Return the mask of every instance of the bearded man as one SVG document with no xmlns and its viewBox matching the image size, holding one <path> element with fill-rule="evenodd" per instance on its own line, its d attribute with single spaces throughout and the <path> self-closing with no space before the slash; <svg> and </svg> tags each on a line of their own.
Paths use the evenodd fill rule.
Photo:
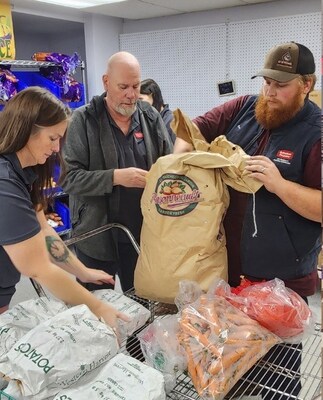
<svg viewBox="0 0 323 400">
<path fill-rule="evenodd" d="M 173 147 L 166 127 L 159 113 L 147 103 L 139 101 L 141 76 L 139 61 L 129 52 L 118 52 L 111 56 L 107 64 L 107 69 L 103 77 L 104 93 L 100 96 L 94 96 L 90 103 L 74 111 L 68 130 L 63 151 L 65 174 L 62 178 L 62 186 L 69 195 L 73 235 L 78 235 L 112 222 L 126 226 L 139 243 L 142 220 L 140 205 L 141 194 L 145 185 L 145 177 L 151 166 L 159 157 L 170 153 Z M 112 275 L 118 274 L 123 291 L 133 288 L 133 277 L 138 254 L 123 231 L 116 232 L 106 231 L 100 234 L 76 243 L 76 255 L 88 267 L 102 269 Z M 93 290 L 111 286 L 104 285 L 86 284 L 87 289 Z"/>
<path fill-rule="evenodd" d="M 211 110 L 194 120 L 206 140 L 210 142 L 219 135 L 224 134 L 228 140 L 240 146 L 251 156 L 245 168 L 256 179 L 263 183 L 263 187 L 256 193 L 254 203 L 251 195 L 230 190 L 230 204 L 224 222 L 227 242 L 229 283 L 233 286 L 239 285 L 241 274 L 253 281 L 269 280 L 275 278 L 283 279 L 286 286 L 294 290 L 305 299 L 316 291 L 318 281 L 317 260 L 321 245 L 321 111 L 318 106 L 309 100 L 309 94 L 313 89 L 316 81 L 314 56 L 311 51 L 303 45 L 292 42 L 279 45 L 270 50 L 265 60 L 264 68 L 255 75 L 263 77 L 263 85 L 259 96 L 247 96 L 239 97 Z M 300 346 L 295 354 L 293 348 L 290 354 L 277 355 L 278 351 L 273 351 L 268 357 L 276 363 L 281 362 L 281 374 L 270 373 L 271 382 L 260 373 L 263 380 L 259 384 L 273 385 L 281 392 L 286 391 L 296 397 L 300 390 L 300 383 L 298 378 L 300 361 Z M 177 137 L 174 152 L 192 151 L 192 145 Z M 280 394 L 262 390 L 263 399 L 274 400 L 287 398 Z M 294 369 L 295 377 L 291 379 L 284 379 L 283 369 Z M 257 224 L 257 234 L 254 238 L 254 216 Z"/>
</svg>

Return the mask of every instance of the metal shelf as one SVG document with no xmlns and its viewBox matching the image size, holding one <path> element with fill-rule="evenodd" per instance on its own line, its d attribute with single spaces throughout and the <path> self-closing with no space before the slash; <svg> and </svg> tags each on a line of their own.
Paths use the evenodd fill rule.
<svg viewBox="0 0 323 400">
<path fill-rule="evenodd" d="M 23 69 L 37 70 L 41 67 L 59 66 L 62 64 L 53 62 L 45 61 L 23 60 L 0 60 L 0 66 L 5 65 L 13 67 L 13 70 L 25 70 Z M 84 89 L 84 98 L 86 104 L 88 99 L 86 83 L 85 66 L 85 61 L 79 61 L 77 67 L 80 68 L 82 77 L 82 82 Z M 7 103 L 1 100 L 0 100 L 0 106 Z"/>
<path fill-rule="evenodd" d="M 18 66 L 23 68 L 30 67 L 35 67 L 37 68 L 42 67 L 54 66 L 59 65 L 53 62 L 42 61 L 24 60 L 0 60 L 0 65 L 7 65 Z"/>
<path fill-rule="evenodd" d="M 242 400 L 248 398 L 262 398 L 257 396 L 262 388 L 269 388 L 272 394 L 272 398 L 278 398 L 294 400 L 317 400 L 321 399 L 321 340 L 320 325 L 316 324 L 314 332 L 305 339 L 302 343 L 304 349 L 296 349 L 295 352 L 302 352 L 302 361 L 301 374 L 294 371 L 280 368 L 274 363 L 270 363 L 262 359 L 243 376 L 229 393 L 224 398 L 224 400 Z M 140 298 L 136 296 L 134 290 L 123 293 L 151 310 L 151 317 L 145 326 L 141 328 L 121 344 L 120 351 L 131 356 L 143 361 L 139 341 L 136 334 L 143 329 L 157 317 L 175 313 L 177 311 L 175 306 L 162 303 L 154 302 Z M 302 387 L 301 391 L 297 397 L 272 389 L 268 382 L 256 383 L 251 377 L 254 373 L 257 368 L 257 373 L 263 376 L 270 375 L 275 372 L 290 379 L 291 377 L 300 378 L 302 383 Z M 196 391 L 188 375 L 183 374 L 178 377 L 176 385 L 173 389 L 167 396 L 167 400 L 202 400 Z M 0 400 L 16 400 L 7 395 L 0 390 Z M 281 344 L 277 346 L 282 350 L 291 346 L 287 344 Z"/>
<path fill-rule="evenodd" d="M 321 399 L 321 340 L 320 325 L 316 323 L 315 330 L 302 343 L 302 349 L 293 347 L 287 344 L 281 344 L 277 345 L 277 353 L 288 350 L 295 355 L 302 353 L 302 358 L 301 373 L 281 367 L 275 364 L 275 359 L 271 362 L 260 359 L 237 383 L 224 398 L 224 400 L 242 400 L 248 396 L 257 396 L 262 389 L 268 389 L 269 393 L 266 398 L 272 397 L 293 400 L 316 400 Z M 196 391 L 189 376 L 183 374 L 178 377 L 176 385 L 172 391 L 168 394 L 167 399 L 172 400 L 203 400 Z M 302 388 L 298 396 L 286 394 L 278 389 L 273 389 L 269 380 L 274 372 L 283 377 L 283 381 L 292 378 L 301 379 Z M 134 290 L 124 293 L 149 308 L 151 312 L 151 318 L 149 324 L 158 316 L 176 313 L 176 307 L 171 305 L 146 300 L 136 297 Z M 129 353 L 134 357 L 140 359 L 141 353 L 138 339 L 134 335 L 127 343 L 122 345 L 121 351 Z"/>
<path fill-rule="evenodd" d="M 61 65 L 59 63 L 44 61 L 24 60 L 0 60 L 0 65 L 9 65 L 17 67 L 26 68 L 37 68 L 42 67 L 57 66 Z M 78 67 L 84 69 L 85 65 L 84 61 L 80 61 Z"/>
</svg>

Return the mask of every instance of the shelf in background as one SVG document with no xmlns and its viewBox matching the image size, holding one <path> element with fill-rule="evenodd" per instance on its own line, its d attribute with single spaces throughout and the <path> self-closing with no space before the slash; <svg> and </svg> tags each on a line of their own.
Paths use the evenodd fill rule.
<svg viewBox="0 0 323 400">
<path fill-rule="evenodd" d="M 60 64 L 54 62 L 44 61 L 24 60 L 0 60 L 0 65 L 11 65 L 16 67 L 29 68 L 49 67 L 50 66 L 59 66 Z M 84 61 L 80 61 L 78 66 L 82 69 L 83 69 L 85 65 Z"/>
<path fill-rule="evenodd" d="M 55 66 L 58 64 L 57 63 L 45 61 L 22 60 L 0 60 L 0 65 L 8 65 L 19 66 L 24 68 L 29 67 L 35 67 L 37 68 L 42 67 Z"/>
</svg>

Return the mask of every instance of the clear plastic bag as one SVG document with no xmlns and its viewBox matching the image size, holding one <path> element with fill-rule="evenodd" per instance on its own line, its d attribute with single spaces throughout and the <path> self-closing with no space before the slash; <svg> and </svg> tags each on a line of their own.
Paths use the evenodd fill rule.
<svg viewBox="0 0 323 400">
<path fill-rule="evenodd" d="M 278 337 L 263 327 L 257 322 L 235 307 L 222 297 L 211 295 L 203 294 L 196 302 L 183 309 L 181 314 L 179 339 L 186 352 L 188 363 L 188 372 L 199 395 L 205 400 L 222 400 L 239 379 L 264 355 L 276 344 L 281 341 Z"/>
<path fill-rule="evenodd" d="M 175 385 L 177 376 L 185 370 L 187 366 L 186 355 L 184 349 L 180 346 L 178 338 L 179 325 L 178 320 L 178 314 L 168 315 L 156 320 L 142 331 L 138 335 L 143 353 L 147 364 L 163 373 L 165 381 L 166 392 L 169 393 Z"/>
<path fill-rule="evenodd" d="M 179 290 L 174 302 L 180 312 L 187 306 L 193 303 L 194 302 L 201 296 L 203 292 L 199 284 L 193 281 L 187 280 L 183 280 L 179 282 Z"/>
<path fill-rule="evenodd" d="M 215 294 L 226 298 L 233 306 L 237 307 L 269 330 L 274 333 L 287 343 L 299 343 L 310 332 L 313 325 L 313 316 L 309 307 L 303 299 L 294 291 L 286 287 L 283 281 L 277 278 L 269 281 L 259 282 L 251 282 L 243 278 L 241 284 L 238 288 L 233 289 L 224 281 L 219 279 L 214 282 L 209 291 L 210 294 Z"/>
</svg>

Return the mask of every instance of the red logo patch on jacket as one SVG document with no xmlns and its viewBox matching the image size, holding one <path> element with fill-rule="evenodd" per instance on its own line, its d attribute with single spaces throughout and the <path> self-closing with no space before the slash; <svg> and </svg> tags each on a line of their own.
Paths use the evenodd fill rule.
<svg viewBox="0 0 323 400">
<path fill-rule="evenodd" d="M 276 155 L 278 158 L 286 160 L 291 160 L 294 156 L 294 152 L 287 150 L 279 150 Z"/>
<path fill-rule="evenodd" d="M 137 140 L 143 139 L 144 136 L 142 132 L 135 132 L 134 134 L 136 138 L 137 139 L 139 139 Z"/>
</svg>

